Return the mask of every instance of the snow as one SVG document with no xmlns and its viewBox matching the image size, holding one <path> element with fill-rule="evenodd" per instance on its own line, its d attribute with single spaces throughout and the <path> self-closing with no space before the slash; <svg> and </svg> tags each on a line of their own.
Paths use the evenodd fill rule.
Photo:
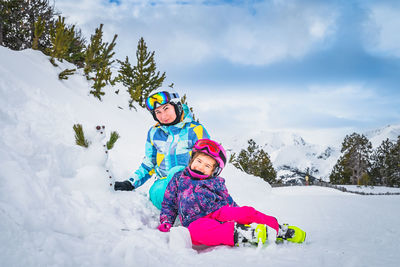
<svg viewBox="0 0 400 267">
<path fill-rule="evenodd" d="M 226 180 L 229 191 L 239 205 L 249 205 L 270 215 L 276 216 L 281 223 L 289 223 L 300 227 L 308 233 L 305 244 L 274 244 L 273 230 L 269 231 L 271 241 L 265 248 L 233 248 L 224 246 L 209 248 L 192 248 L 188 242 L 188 231 L 177 224 L 169 234 L 157 231 L 159 212 L 148 200 L 148 191 L 152 180 L 134 192 L 115 192 L 110 190 L 108 175 L 105 171 L 104 151 L 95 146 L 103 143 L 104 139 L 96 137 L 95 126 L 104 124 L 106 134 L 116 130 L 121 137 L 109 153 L 108 163 L 117 181 L 125 180 L 139 165 L 143 156 L 146 134 L 153 121 L 151 117 L 145 110 L 129 111 L 127 97 L 122 87 L 118 95 L 112 93 L 119 88 L 107 88 L 104 100 L 100 102 L 88 93 L 90 89 L 86 79 L 77 74 L 64 81 L 58 80 L 58 73 L 72 66 L 65 62 L 54 68 L 40 52 L 29 50 L 16 52 L 0 46 L 0 266 L 241 266 L 245 264 L 249 266 L 398 266 L 400 246 L 397 239 L 400 235 L 399 220 L 400 195 L 363 196 L 315 186 L 273 188 L 261 179 L 241 172 L 229 164 L 222 173 Z M 76 146 L 72 126 L 77 123 L 82 124 L 85 132 L 93 145 L 92 151 Z M 375 187 L 368 190 L 388 190 Z"/>
<path fill-rule="evenodd" d="M 348 185 L 344 185 L 346 186 L 342 186 L 347 190 L 353 192 L 358 192 L 370 194 L 400 194 L 400 188 L 396 188 L 381 186 L 366 186 Z"/>
</svg>

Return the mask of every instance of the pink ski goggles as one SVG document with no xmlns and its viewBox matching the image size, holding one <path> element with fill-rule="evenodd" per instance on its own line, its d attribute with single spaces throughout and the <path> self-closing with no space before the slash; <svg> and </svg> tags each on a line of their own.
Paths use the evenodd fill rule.
<svg viewBox="0 0 400 267">
<path fill-rule="evenodd" d="M 207 139 L 200 139 L 195 143 L 194 148 L 195 151 L 207 151 L 210 156 L 212 156 L 216 159 L 220 166 L 219 167 L 223 168 L 226 162 L 226 157 L 219 144 L 211 140 Z M 221 163 L 223 164 L 221 167 Z"/>
</svg>

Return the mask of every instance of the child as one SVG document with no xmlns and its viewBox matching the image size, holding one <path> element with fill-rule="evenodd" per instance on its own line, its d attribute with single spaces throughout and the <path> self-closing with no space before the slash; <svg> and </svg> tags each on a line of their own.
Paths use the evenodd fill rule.
<svg viewBox="0 0 400 267">
<path fill-rule="evenodd" d="M 287 240 L 292 242 L 301 243 L 305 240 L 305 232 L 295 226 L 279 225 L 276 219 L 247 206 L 240 207 L 234 202 L 225 185 L 225 180 L 218 176 L 226 164 L 226 152 L 220 144 L 208 139 L 200 139 L 195 144 L 192 151 L 192 156 L 188 166 L 181 172 L 176 173 L 168 185 L 165 193 L 160 216 L 160 224 L 158 230 L 168 233 L 178 214 L 182 225 L 189 229 L 193 245 L 205 245 L 210 246 L 219 245 L 240 246 L 256 244 L 260 241 L 264 243 L 267 238 L 266 225 L 277 231 L 277 241 Z"/>
</svg>

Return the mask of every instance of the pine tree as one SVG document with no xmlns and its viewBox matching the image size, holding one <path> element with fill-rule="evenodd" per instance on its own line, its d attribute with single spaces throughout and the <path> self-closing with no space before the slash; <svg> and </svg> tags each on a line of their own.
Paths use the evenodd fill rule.
<svg viewBox="0 0 400 267">
<path fill-rule="evenodd" d="M 22 0 L 13 0 L 9 1 L 5 0 L 0 0 L 0 13 L 1 35 L 1 42 L 0 44 L 11 49 L 16 50 L 21 50 L 29 47 L 29 33 L 26 21 L 27 14 L 24 12 L 26 8 L 26 3 Z"/>
<path fill-rule="evenodd" d="M 102 29 L 104 24 L 100 24 L 99 28 L 96 27 L 95 34 L 91 36 L 91 41 L 87 48 L 85 52 L 85 64 L 84 71 L 86 76 L 88 80 L 94 80 L 93 89 L 89 92 L 100 100 L 102 95 L 106 94 L 101 89 L 110 83 L 113 84 L 113 82 L 111 79 L 112 72 L 111 71 L 111 66 L 114 61 L 112 58 L 116 52 L 113 52 L 116 42 L 117 35 L 115 35 L 111 43 L 103 43 L 102 39 L 103 33 Z M 92 76 L 94 72 L 94 77 Z"/>
<path fill-rule="evenodd" d="M 348 167 L 348 155 L 342 155 L 338 160 L 333 169 L 329 177 L 331 183 L 334 184 L 350 184 L 350 179 L 352 174 L 352 170 Z"/>
<path fill-rule="evenodd" d="M 35 25 L 34 32 L 34 37 L 32 45 L 32 49 L 37 50 L 39 49 L 39 40 L 43 34 L 43 33 L 45 29 L 45 21 L 42 20 L 40 16 L 36 22 L 35 21 L 34 27 Z"/>
<path fill-rule="evenodd" d="M 84 66 L 85 59 L 86 41 L 84 37 L 83 37 L 80 29 L 78 29 L 74 28 L 74 33 L 67 53 L 67 57 L 65 58 L 68 62 L 72 63 L 78 67 L 79 68 L 83 68 Z"/>
<path fill-rule="evenodd" d="M 248 145 L 247 149 L 242 149 L 237 157 L 236 154 L 232 154 L 230 161 L 236 168 L 240 169 L 245 172 L 259 177 L 270 183 L 274 183 L 276 180 L 276 172 L 268 155 L 263 149 L 259 147 L 253 139 L 248 140 Z"/>
<path fill-rule="evenodd" d="M 254 171 L 254 175 L 262 178 L 266 181 L 270 183 L 272 183 L 276 180 L 276 176 L 277 176 L 276 172 L 272 165 L 272 163 L 270 159 L 268 154 L 262 149 L 259 149 L 258 153 L 256 153 L 255 157 L 255 161 L 256 167 Z"/>
<path fill-rule="evenodd" d="M 394 144 L 390 151 L 387 161 L 388 169 L 387 174 L 388 176 L 387 181 L 387 185 L 390 186 L 400 186 L 400 136 L 398 136 L 397 142 Z"/>
<path fill-rule="evenodd" d="M 371 157 L 372 163 L 371 171 L 372 183 L 380 185 L 388 185 L 389 178 L 390 174 L 389 168 L 390 154 L 394 146 L 394 145 L 388 138 L 382 142 L 380 146 L 375 149 Z"/>
<path fill-rule="evenodd" d="M 145 107 L 145 101 L 151 92 L 162 86 L 162 84 L 165 78 L 165 71 L 160 77 L 160 72 L 156 72 L 156 64 L 154 58 L 155 52 L 148 52 L 146 44 L 143 38 L 139 39 L 136 53 L 137 63 L 133 68 L 127 56 L 124 62 L 119 60 L 120 65 L 118 80 L 123 83 L 130 95 L 129 106 L 131 108 L 135 108 L 133 104 L 135 101 L 140 107 Z"/>
<path fill-rule="evenodd" d="M 37 46 L 39 50 L 43 51 L 50 46 L 49 33 L 49 28 L 53 21 L 53 17 L 58 14 L 54 11 L 54 7 L 50 5 L 48 0 L 0 0 L 0 44 L 14 50 L 20 50 L 30 48 L 32 47 L 35 36 L 35 24 L 40 17 L 45 24 L 44 31 L 40 38 L 37 41 Z"/>
<path fill-rule="evenodd" d="M 348 154 L 348 166 L 352 171 L 351 180 L 352 184 L 359 184 L 360 180 L 364 173 L 368 173 L 370 165 L 370 156 L 372 152 L 372 145 L 368 139 L 364 135 L 360 135 L 354 132 L 351 136 L 346 136 L 344 142 L 342 143 L 342 147 L 341 152 L 347 154 Z"/>
<path fill-rule="evenodd" d="M 75 26 L 69 27 L 65 24 L 65 18 L 60 16 L 50 30 L 50 38 L 52 46 L 48 49 L 48 53 L 52 59 L 55 58 L 59 59 L 61 61 L 69 57 L 68 52 L 72 43 L 74 39 L 75 33 Z"/>
<path fill-rule="evenodd" d="M 356 133 L 346 136 L 343 142 L 341 151 L 343 154 L 339 159 L 334 168 L 330 176 L 331 182 L 336 183 L 345 183 L 349 182 L 352 184 L 361 184 L 363 180 L 367 180 L 365 175 L 369 175 L 371 165 L 370 161 L 370 157 L 372 152 L 372 144 L 364 135 L 360 135 Z"/>
</svg>

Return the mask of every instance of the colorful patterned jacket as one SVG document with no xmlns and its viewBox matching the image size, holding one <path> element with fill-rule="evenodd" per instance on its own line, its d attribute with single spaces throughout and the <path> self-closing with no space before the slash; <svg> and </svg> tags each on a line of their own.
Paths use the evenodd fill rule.
<svg viewBox="0 0 400 267">
<path fill-rule="evenodd" d="M 136 188 L 142 185 L 155 173 L 158 179 L 167 176 L 170 169 L 176 166 L 186 166 L 190 159 L 192 147 L 198 139 L 209 138 L 209 135 L 204 126 L 194 120 L 187 106 L 183 104 L 183 109 L 184 113 L 182 121 L 174 125 L 168 126 L 163 126 L 157 123 L 157 124 L 149 129 L 145 146 L 145 158 L 140 166 L 129 179 L 132 184 Z"/>
<path fill-rule="evenodd" d="M 169 183 L 165 192 L 164 198 L 160 215 L 160 223 L 168 223 L 173 224 L 178 214 L 182 225 L 188 227 L 190 223 L 215 211 L 226 205 L 234 206 L 238 206 L 229 194 L 225 184 L 225 180 L 221 177 L 215 177 L 208 179 L 199 180 L 191 177 L 189 172 L 186 169 L 175 174 Z"/>
</svg>

